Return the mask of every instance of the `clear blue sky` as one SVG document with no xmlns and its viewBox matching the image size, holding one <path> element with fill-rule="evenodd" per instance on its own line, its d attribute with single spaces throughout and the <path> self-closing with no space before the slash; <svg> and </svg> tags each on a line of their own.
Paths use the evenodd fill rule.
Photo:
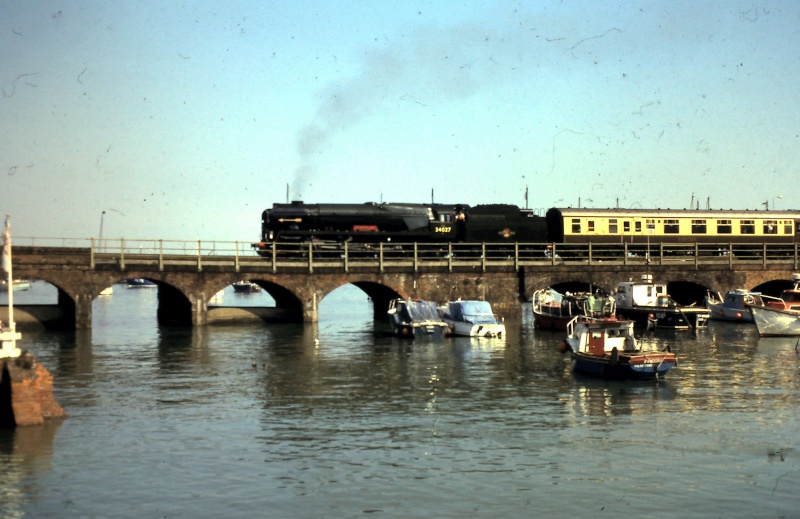
<svg viewBox="0 0 800 519">
<path fill-rule="evenodd" d="M 688 207 L 693 198 L 716 208 L 759 209 L 767 201 L 779 209 L 800 208 L 797 167 L 800 150 L 800 3 L 744 1 L 499 1 L 134 1 L 58 1 L 0 0 L 0 132 L 0 211 L 12 214 L 14 236 L 97 237 L 104 209 L 104 237 L 187 239 L 255 240 L 258 236 L 261 210 L 289 198 L 309 202 L 430 201 L 432 189 L 436 202 L 525 204 L 525 187 L 529 187 L 529 207 L 577 206 L 612 207 Z"/>
</svg>

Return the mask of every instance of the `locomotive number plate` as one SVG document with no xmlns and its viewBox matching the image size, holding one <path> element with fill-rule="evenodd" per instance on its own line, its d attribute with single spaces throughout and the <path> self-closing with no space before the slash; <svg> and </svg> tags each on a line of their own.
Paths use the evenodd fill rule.
<svg viewBox="0 0 800 519">
<path fill-rule="evenodd" d="M 452 226 L 438 226 L 436 227 L 435 227 L 434 231 L 438 233 L 450 233 L 452 229 Z"/>
</svg>

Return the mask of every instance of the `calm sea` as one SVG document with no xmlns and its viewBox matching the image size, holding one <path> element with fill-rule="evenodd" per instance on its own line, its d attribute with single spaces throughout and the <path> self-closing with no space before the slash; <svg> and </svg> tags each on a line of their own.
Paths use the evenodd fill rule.
<svg viewBox="0 0 800 519">
<path fill-rule="evenodd" d="M 507 341 L 454 339 L 441 343 L 408 343 L 386 336 L 387 322 L 373 322 L 371 303 L 357 287 L 342 287 L 321 302 L 318 325 L 245 325 L 182 329 L 159 327 L 156 322 L 157 290 L 114 287 L 114 294 L 94 301 L 92 331 L 24 333 L 22 346 L 32 351 L 54 376 L 54 396 L 71 417 L 61 423 L 0 432 L 0 517 L 270 518 L 431 517 L 457 518 L 552 517 L 800 517 L 800 356 L 796 339 L 759 339 L 753 326 L 712 323 L 707 330 L 658 334 L 644 340 L 673 347 L 682 362 L 663 382 L 615 383 L 577 377 L 556 349 L 561 334 L 534 331 L 529 311 L 520 319 L 507 319 Z M 269 296 L 234 294 L 228 287 L 222 304 L 259 305 Z M 14 293 L 19 304 L 53 288 L 36 282 L 31 291 Z"/>
</svg>

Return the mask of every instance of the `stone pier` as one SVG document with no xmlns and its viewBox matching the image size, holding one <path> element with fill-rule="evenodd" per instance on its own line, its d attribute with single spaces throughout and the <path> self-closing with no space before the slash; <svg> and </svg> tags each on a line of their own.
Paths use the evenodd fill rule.
<svg viewBox="0 0 800 519">
<path fill-rule="evenodd" d="M 19 358 L 0 358 L 0 427 L 11 427 L 43 424 L 46 420 L 67 418 L 67 415 L 61 406 L 54 401 L 52 393 L 52 377 L 47 369 L 37 361 L 33 355 L 23 351 Z"/>
</svg>

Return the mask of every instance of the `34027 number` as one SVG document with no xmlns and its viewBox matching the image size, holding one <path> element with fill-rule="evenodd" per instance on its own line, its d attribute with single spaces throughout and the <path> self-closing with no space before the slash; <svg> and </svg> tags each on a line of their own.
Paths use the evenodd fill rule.
<svg viewBox="0 0 800 519">
<path fill-rule="evenodd" d="M 452 230 L 452 226 L 438 226 L 433 229 L 437 233 L 450 233 Z"/>
</svg>

